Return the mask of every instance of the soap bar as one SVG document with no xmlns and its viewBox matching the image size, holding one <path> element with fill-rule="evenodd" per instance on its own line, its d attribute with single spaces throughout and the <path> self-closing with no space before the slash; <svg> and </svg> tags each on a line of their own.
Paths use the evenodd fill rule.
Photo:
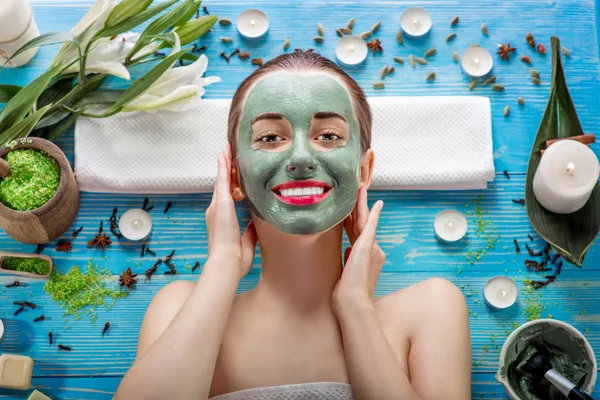
<svg viewBox="0 0 600 400">
<path fill-rule="evenodd" d="M 37 390 L 33 390 L 35 391 L 29 396 L 28 400 L 52 400 L 51 398 L 43 394 Z"/>
<path fill-rule="evenodd" d="M 20 356 L 16 355 L 2 354 L 0 357 L 0 388 L 14 389 L 19 390 L 28 390 L 31 384 L 33 365 L 33 360 L 27 356 Z"/>
</svg>

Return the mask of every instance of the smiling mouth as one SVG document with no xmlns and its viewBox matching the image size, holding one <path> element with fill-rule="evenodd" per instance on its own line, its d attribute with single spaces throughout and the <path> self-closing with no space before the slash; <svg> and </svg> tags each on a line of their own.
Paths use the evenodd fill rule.
<svg viewBox="0 0 600 400">
<path fill-rule="evenodd" d="M 318 203 L 324 200 L 329 194 L 332 188 L 331 186 L 323 182 L 311 180 L 305 180 L 303 181 L 298 181 L 288 182 L 277 186 L 272 189 L 276 197 L 281 201 L 287 204 L 296 205 L 310 205 Z"/>
</svg>

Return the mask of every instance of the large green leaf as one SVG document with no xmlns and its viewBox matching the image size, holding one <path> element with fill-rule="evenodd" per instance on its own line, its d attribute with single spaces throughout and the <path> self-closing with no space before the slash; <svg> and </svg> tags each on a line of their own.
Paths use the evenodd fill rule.
<svg viewBox="0 0 600 400">
<path fill-rule="evenodd" d="M 149 7 L 153 0 L 123 0 L 118 3 L 110 13 L 107 18 L 105 22 L 105 27 L 109 28 L 118 24 L 126 20 L 131 17 L 143 12 Z"/>
<path fill-rule="evenodd" d="M 53 32 L 38 36 L 26 43 L 15 52 L 5 63 L 5 64 L 22 53 L 33 48 L 46 46 L 59 43 L 70 42 L 74 43 L 76 46 L 80 46 L 77 41 L 70 32 Z"/>
<path fill-rule="evenodd" d="M 22 89 L 22 86 L 14 85 L 0 85 L 0 103 L 5 103 L 9 101 L 13 97 Z"/>
<path fill-rule="evenodd" d="M 218 19 L 218 15 L 208 15 L 193 20 L 189 22 L 184 25 L 178 27 L 173 30 L 180 38 L 181 44 L 182 46 L 192 42 L 206 34 Z"/>
<path fill-rule="evenodd" d="M 68 79 L 61 79 L 57 80 L 42 92 L 37 101 L 37 108 L 43 107 L 48 104 L 56 103 L 66 95 L 72 90 L 75 83 L 73 78 Z"/>
<path fill-rule="evenodd" d="M 42 108 L 28 116 L 21 121 L 5 131 L 0 134 L 0 146 L 3 146 L 12 141 L 16 139 L 23 138 L 27 137 L 41 118 L 50 107 L 50 105 Z"/>
<path fill-rule="evenodd" d="M 195 12 L 194 5 L 194 0 L 185 0 L 184 2 L 169 12 L 164 14 L 149 24 L 143 32 L 133 48 L 127 57 L 127 61 L 147 44 L 148 44 L 154 35 L 161 34 L 169 28 L 176 24 L 179 20 L 188 15 L 190 11 Z"/>
<path fill-rule="evenodd" d="M 0 133 L 5 131 L 23 119 L 27 113 L 31 110 L 37 99 L 55 75 L 56 76 L 61 70 L 56 68 L 51 68 L 30 83 L 17 93 L 6 105 L 0 114 Z"/>
<path fill-rule="evenodd" d="M 179 26 L 185 25 L 197 12 L 201 4 L 201 0 L 197 0 L 192 3 L 192 6 L 188 9 L 187 13 L 182 16 L 174 25 L 178 27 Z"/>
<path fill-rule="evenodd" d="M 570 95 L 568 91 L 562 66 L 559 40 L 556 36 L 551 38 L 553 63 L 552 70 L 552 81 L 549 101 L 537 133 L 531 153 L 526 178 L 526 208 L 531 224 L 541 237 L 551 244 L 559 254 L 569 262 L 581 267 L 586 253 L 600 231 L 600 190 L 597 184 L 589 200 L 583 208 L 572 214 L 557 214 L 549 211 L 542 207 L 536 199 L 533 190 L 533 179 L 541 159 L 540 151 L 544 146 L 546 140 L 582 135 L 583 131 Z"/>
<path fill-rule="evenodd" d="M 37 129 L 32 132 L 31 136 L 41 137 L 45 139 L 53 142 L 57 140 L 62 134 L 72 127 L 81 113 L 66 113 L 67 117 L 63 119 L 59 122 L 55 124 L 41 129 Z"/>
<path fill-rule="evenodd" d="M 95 36 L 96 38 L 105 37 L 110 37 L 130 30 L 136 27 L 155 16 L 180 0 L 171 0 L 164 3 L 151 7 L 120 22 L 115 25 L 107 26 L 99 31 Z"/>
</svg>

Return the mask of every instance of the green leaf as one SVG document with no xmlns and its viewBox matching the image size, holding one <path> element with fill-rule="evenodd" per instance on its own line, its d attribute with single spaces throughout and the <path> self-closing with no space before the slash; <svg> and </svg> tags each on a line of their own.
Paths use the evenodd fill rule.
<svg viewBox="0 0 600 400">
<path fill-rule="evenodd" d="M 171 0 L 152 7 L 130 17 L 115 25 L 107 26 L 99 31 L 95 36 L 96 38 L 105 37 L 110 37 L 130 30 L 136 27 L 160 13 L 180 0 Z"/>
<path fill-rule="evenodd" d="M 41 137 L 45 139 L 53 142 L 57 140 L 62 134 L 72 127 L 81 113 L 65 113 L 69 116 L 63 119 L 58 123 L 42 129 L 37 129 L 32 132 L 31 136 Z"/>
<path fill-rule="evenodd" d="M 199 58 L 200 57 L 192 53 L 186 53 L 181 56 L 180 59 L 193 62 L 197 61 Z"/>
<path fill-rule="evenodd" d="M 5 103 L 9 101 L 13 97 L 22 89 L 22 86 L 14 85 L 0 85 L 0 103 Z"/>
<path fill-rule="evenodd" d="M 107 76 L 106 74 L 95 74 L 88 77 L 86 81 L 83 85 L 79 85 L 73 86 L 72 90 L 58 101 L 54 103 L 48 114 L 50 114 L 61 109 L 61 106 L 64 105 L 71 107 L 78 101 L 89 93 L 95 91 L 102 83 Z"/>
<path fill-rule="evenodd" d="M 102 116 L 109 116 L 119 112 L 122 106 L 132 101 L 140 95 L 147 89 L 170 68 L 171 68 L 172 64 L 184 54 L 190 50 L 188 48 L 172 54 L 167 57 L 142 76 L 134 81 L 130 87 L 125 91 L 117 102 L 108 110 Z"/>
<path fill-rule="evenodd" d="M 95 91 L 90 93 L 74 104 L 74 108 L 84 108 L 91 105 L 114 105 L 119 99 L 125 91 L 121 90 L 105 90 L 103 91 Z"/>
<path fill-rule="evenodd" d="M 178 27 L 173 30 L 180 37 L 181 45 L 183 46 L 192 42 L 205 35 L 218 19 L 218 15 L 210 15 L 198 18 L 191 21 L 182 26 Z"/>
<path fill-rule="evenodd" d="M 34 130 L 36 130 L 48 127 L 58 123 L 69 116 L 71 114 L 68 112 L 55 111 L 54 113 L 44 116 L 35 126 Z"/>
<path fill-rule="evenodd" d="M 63 79 L 57 80 L 53 83 L 46 89 L 42 92 L 37 101 L 37 108 L 43 107 L 48 104 L 56 103 L 71 91 L 74 85 L 74 78 L 69 79 Z"/>
<path fill-rule="evenodd" d="M 136 15 L 142 12 L 147 9 L 153 0 L 123 0 L 119 3 L 118 3 L 108 16 L 105 22 L 104 27 L 109 28 L 115 26 L 131 17 Z"/>
<path fill-rule="evenodd" d="M 544 147 L 546 140 L 575 136 L 584 134 L 572 100 L 567 87 L 561 61 L 560 44 L 558 37 L 551 37 L 553 63 L 552 72 L 552 81 L 549 101 L 538 130 L 531 153 L 527 172 L 525 193 L 527 211 L 531 224 L 541 237 L 551 244 L 560 255 L 569 262 L 581 267 L 586 253 L 600 231 L 600 190 L 597 184 L 589 200 L 583 208 L 571 214 L 558 214 L 548 211 L 539 204 L 533 192 L 533 180 L 542 156 L 540 150 Z"/>
<path fill-rule="evenodd" d="M 5 62 L 5 64 L 22 53 L 33 48 L 46 46 L 54 44 L 67 42 L 71 42 L 78 46 L 79 46 L 77 41 L 70 32 L 54 32 L 53 33 L 49 33 L 38 36 L 26 43 L 13 54 L 10 59 Z"/>
<path fill-rule="evenodd" d="M 150 42 L 153 36 L 163 33 L 166 30 L 171 27 L 182 18 L 189 13 L 190 9 L 194 9 L 194 0 L 185 0 L 184 2 L 169 12 L 163 15 L 150 23 L 140 36 L 134 47 L 128 55 L 126 60 L 129 60 L 141 49 Z"/>
<path fill-rule="evenodd" d="M 187 13 L 182 16 L 181 17 L 174 25 L 177 27 L 184 25 L 196 14 L 201 4 L 201 0 L 197 0 L 199 1 L 194 1 L 191 6 Z"/>
<path fill-rule="evenodd" d="M 17 93 L 6 105 L 0 114 L 0 133 L 5 131 L 15 124 L 21 121 L 30 110 L 31 110 L 37 99 L 55 75 L 56 76 L 60 71 L 60 69 L 51 68 L 30 83 Z"/>
<path fill-rule="evenodd" d="M 0 146 L 3 146 L 12 141 L 19 138 L 23 138 L 28 136 L 35 126 L 45 113 L 50 107 L 50 105 L 42 108 L 27 117 L 1 134 L 0 135 Z"/>
</svg>

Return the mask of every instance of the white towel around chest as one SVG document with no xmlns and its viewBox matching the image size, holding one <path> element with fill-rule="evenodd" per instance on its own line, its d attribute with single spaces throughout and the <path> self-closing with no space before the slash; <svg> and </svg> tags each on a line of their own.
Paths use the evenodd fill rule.
<svg viewBox="0 0 600 400">
<path fill-rule="evenodd" d="M 105 119 L 78 118 L 75 131 L 75 171 L 81 191 L 117 193 L 151 194 L 211 192 L 216 178 L 217 157 L 226 143 L 227 122 L 230 100 L 218 100 L 204 99 L 197 108 L 182 112 L 160 111 L 153 114 L 144 112 L 124 113 Z M 490 102 L 485 97 L 373 97 L 369 99 L 373 115 L 372 146 L 375 156 L 375 164 L 372 189 L 417 189 L 424 190 L 483 189 L 494 176 Z"/>
</svg>

